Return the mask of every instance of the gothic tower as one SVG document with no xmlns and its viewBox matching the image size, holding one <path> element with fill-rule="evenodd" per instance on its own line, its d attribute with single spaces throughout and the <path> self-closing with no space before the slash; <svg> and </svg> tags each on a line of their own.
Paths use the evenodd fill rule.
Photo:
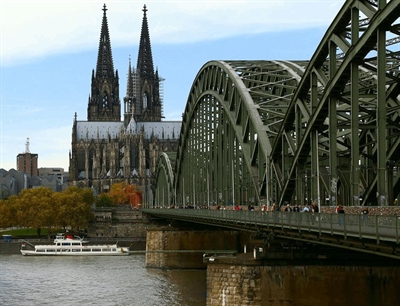
<svg viewBox="0 0 400 306">
<path fill-rule="evenodd" d="M 125 112 L 124 119 L 126 125 L 128 117 L 132 117 L 137 122 L 160 122 L 162 118 L 162 100 L 160 96 L 160 79 L 158 73 L 158 71 L 154 72 L 153 60 L 148 26 L 146 5 L 144 5 L 143 10 L 144 14 L 143 16 L 140 40 L 136 71 L 132 69 L 129 61 L 127 92 L 124 100 L 125 106 Z"/>
<path fill-rule="evenodd" d="M 104 3 L 103 10 L 103 18 L 102 22 L 99 46 L 96 71 L 92 70 L 91 93 L 88 102 L 88 113 L 87 117 L 88 121 L 121 121 L 121 108 L 119 96 L 119 85 L 118 70 L 116 70 L 114 74 L 114 69 L 111 46 L 109 31 L 106 13 L 106 6 Z"/>
<path fill-rule="evenodd" d="M 123 181 L 141 186 L 145 192 L 146 202 L 150 203 L 152 199 L 152 186 L 156 171 L 157 159 L 161 152 L 176 152 L 179 138 L 179 133 L 174 132 L 181 130 L 181 122 L 168 121 L 163 123 L 162 108 L 162 80 L 154 69 L 147 18 L 147 7 L 143 6 L 143 17 L 137 63 L 137 67 L 133 68 L 129 57 L 126 95 L 124 99 L 123 121 L 121 121 L 121 106 L 119 96 L 119 84 L 118 71 L 114 69 L 110 39 L 106 13 L 107 9 L 104 5 L 96 70 L 92 70 L 91 94 L 89 98 L 87 113 L 87 120 L 77 120 L 76 112 L 73 123 L 69 173 L 71 184 L 81 187 L 92 187 L 96 194 L 109 191 L 111 186 L 115 183 Z"/>
</svg>

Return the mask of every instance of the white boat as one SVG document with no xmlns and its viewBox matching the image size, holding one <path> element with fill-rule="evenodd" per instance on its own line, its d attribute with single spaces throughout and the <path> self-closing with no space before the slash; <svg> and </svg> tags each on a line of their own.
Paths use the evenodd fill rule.
<svg viewBox="0 0 400 306">
<path fill-rule="evenodd" d="M 125 247 L 120 247 L 116 244 L 108 245 L 87 245 L 88 241 L 86 241 L 79 237 L 75 236 L 61 234 L 57 234 L 53 245 L 33 245 L 34 249 L 26 248 L 25 244 L 21 244 L 21 251 L 22 255 L 61 256 L 97 256 L 101 255 L 105 256 L 120 255 L 129 255 L 129 248 Z"/>
</svg>

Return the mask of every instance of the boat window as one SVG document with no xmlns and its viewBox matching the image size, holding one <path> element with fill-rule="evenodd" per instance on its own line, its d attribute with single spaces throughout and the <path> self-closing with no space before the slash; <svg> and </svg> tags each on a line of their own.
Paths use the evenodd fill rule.
<svg viewBox="0 0 400 306">
<path fill-rule="evenodd" d="M 53 249 L 48 249 L 47 252 L 55 252 L 55 250 Z"/>
<path fill-rule="evenodd" d="M 82 249 L 82 252 L 90 252 L 92 250 L 90 249 Z"/>
<path fill-rule="evenodd" d="M 70 246 L 71 244 L 72 243 L 63 242 L 62 245 L 65 246 Z"/>
<path fill-rule="evenodd" d="M 78 249 L 72 249 L 72 252 L 80 252 L 82 250 Z"/>
<path fill-rule="evenodd" d="M 91 250 L 95 252 L 100 252 L 101 250 L 102 249 L 94 248 Z"/>
<path fill-rule="evenodd" d="M 72 245 L 76 245 L 74 246 L 78 245 L 79 247 L 80 243 L 81 242 L 73 242 Z"/>
</svg>

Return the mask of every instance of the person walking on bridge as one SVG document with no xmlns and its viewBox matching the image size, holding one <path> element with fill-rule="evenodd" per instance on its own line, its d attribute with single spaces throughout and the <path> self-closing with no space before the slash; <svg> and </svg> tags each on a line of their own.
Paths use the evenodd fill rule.
<svg viewBox="0 0 400 306">
<path fill-rule="evenodd" d="M 363 226 L 366 226 L 368 219 L 368 217 L 369 211 L 367 206 L 363 206 L 361 213 L 362 217 L 361 218 Z"/>
<path fill-rule="evenodd" d="M 345 212 L 343 206 L 339 204 L 336 209 L 336 213 L 338 214 L 338 222 L 339 226 L 342 226 L 344 223 L 344 216 Z"/>
</svg>

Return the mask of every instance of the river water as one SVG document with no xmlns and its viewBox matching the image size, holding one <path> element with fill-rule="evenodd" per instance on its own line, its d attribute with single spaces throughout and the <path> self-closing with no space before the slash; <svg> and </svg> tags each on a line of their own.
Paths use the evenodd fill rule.
<svg viewBox="0 0 400 306">
<path fill-rule="evenodd" d="M 96 305 L 179 306 L 202 306 L 206 304 L 206 271 L 200 270 L 168 270 L 150 269 L 145 267 L 145 254 L 125 256 L 112 256 L 42 257 L 14 255 L 0 255 L 0 305 L 4 306 L 59 305 Z"/>
</svg>

